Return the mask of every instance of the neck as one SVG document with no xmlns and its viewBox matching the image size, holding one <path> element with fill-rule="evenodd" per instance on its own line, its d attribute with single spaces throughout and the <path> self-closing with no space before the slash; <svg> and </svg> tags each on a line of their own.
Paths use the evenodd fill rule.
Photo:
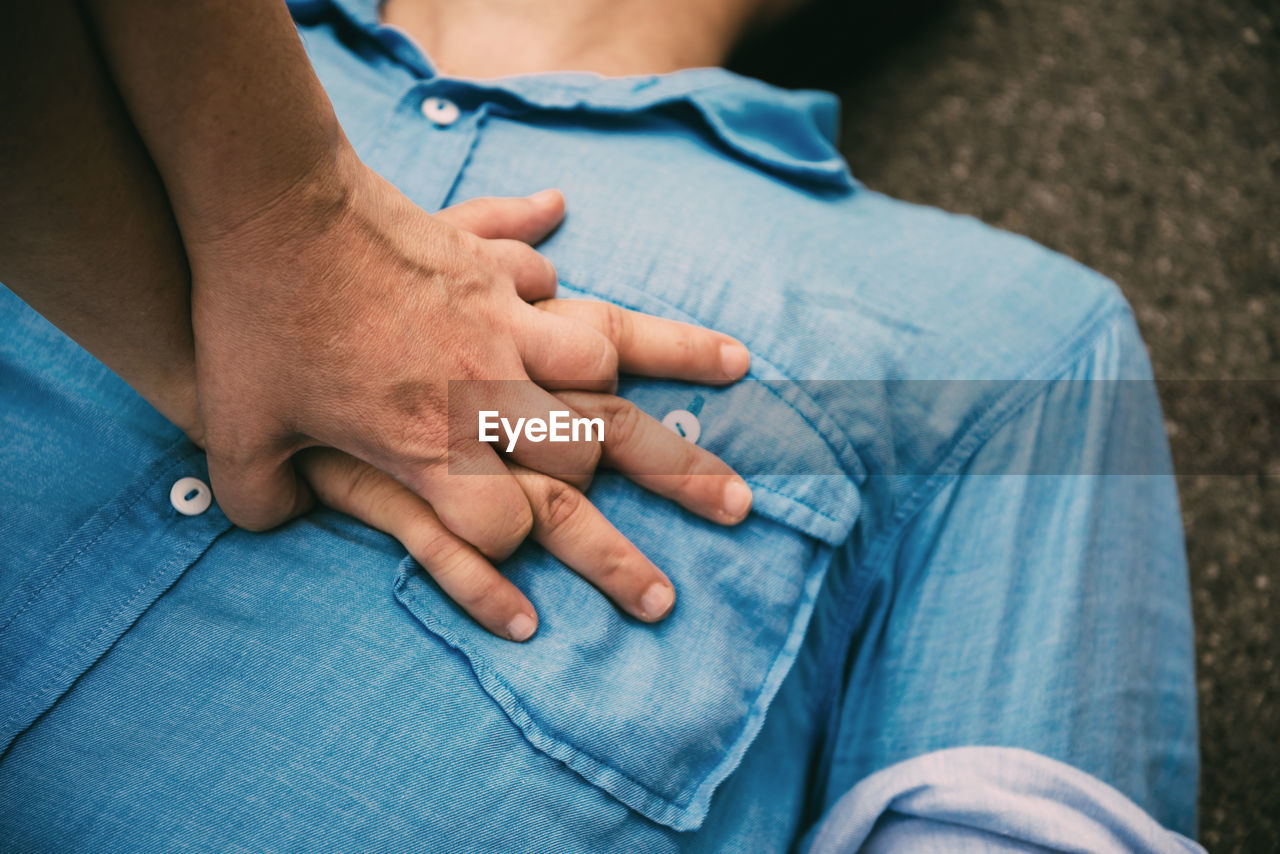
<svg viewBox="0 0 1280 854">
<path fill-rule="evenodd" d="M 585 70 L 611 76 L 663 73 L 685 68 L 720 65 L 735 42 L 776 0 L 585 0 L 386 0 L 382 12 L 383 21 L 403 29 L 422 45 L 443 75 L 488 78 L 531 72 Z"/>
</svg>

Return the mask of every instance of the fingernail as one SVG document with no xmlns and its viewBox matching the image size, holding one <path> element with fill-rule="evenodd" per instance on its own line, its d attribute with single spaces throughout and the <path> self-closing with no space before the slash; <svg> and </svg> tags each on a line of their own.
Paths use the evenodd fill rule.
<svg viewBox="0 0 1280 854">
<path fill-rule="evenodd" d="M 644 593 L 641 600 L 641 606 L 646 619 L 657 619 L 666 615 L 672 607 L 674 602 L 674 591 L 669 585 L 659 582 L 655 582 Z"/>
<path fill-rule="evenodd" d="M 722 499 L 722 506 L 726 515 L 733 520 L 737 520 L 745 516 L 751 507 L 753 496 L 750 488 L 743 480 L 735 479 L 725 486 Z"/>
<path fill-rule="evenodd" d="M 521 613 L 517 615 L 508 623 L 507 630 L 510 639 L 517 642 L 522 642 L 530 638 L 534 633 L 536 625 L 533 619 L 526 614 Z"/>
<path fill-rule="evenodd" d="M 741 378 L 747 372 L 750 361 L 750 355 L 747 349 L 739 344 L 727 344 L 722 344 L 720 350 L 722 369 L 726 376 L 733 379 Z"/>
<path fill-rule="evenodd" d="M 535 193 L 527 197 L 531 201 L 538 205 L 546 205 L 555 201 L 560 194 L 558 190 L 554 189 L 546 189 Z"/>
</svg>

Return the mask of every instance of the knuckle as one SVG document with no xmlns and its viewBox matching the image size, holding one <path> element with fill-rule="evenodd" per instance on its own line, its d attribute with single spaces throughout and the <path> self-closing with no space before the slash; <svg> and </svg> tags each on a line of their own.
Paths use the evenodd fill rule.
<svg viewBox="0 0 1280 854">
<path fill-rule="evenodd" d="M 537 518 L 542 529 L 550 531 L 562 528 L 577 512 L 580 506 L 581 494 L 571 486 L 563 482 L 548 478 L 542 493 L 539 498 Z"/>
<path fill-rule="evenodd" d="M 558 282 L 558 271 L 553 262 L 544 255 L 535 251 L 533 252 L 543 265 L 543 273 L 548 282 Z"/>
<path fill-rule="evenodd" d="M 576 478 L 571 481 L 576 488 L 585 495 L 593 482 L 594 472 L 586 473 Z"/>
<path fill-rule="evenodd" d="M 677 468 L 675 473 L 682 475 L 686 481 L 695 475 L 712 473 L 716 470 L 707 466 L 710 455 L 688 441 L 681 440 L 679 444 L 672 447 L 678 448 L 676 464 Z M 689 483 L 682 482 L 681 486 L 689 486 Z"/>
<path fill-rule="evenodd" d="M 391 496 L 383 489 L 379 472 L 371 467 L 360 463 L 352 458 L 348 458 L 349 463 L 345 463 L 332 470 L 332 480 L 318 486 L 333 496 L 339 508 L 355 512 L 373 511 L 389 509 Z"/>
<path fill-rule="evenodd" d="M 289 517 L 289 508 L 272 506 L 264 502 L 246 499 L 244 495 L 231 490 L 224 490 L 219 499 L 219 505 L 223 512 L 234 525 L 250 532 L 262 532 L 270 530 L 285 522 Z M 219 495 L 220 483 L 211 477 L 214 494 Z"/>
<path fill-rule="evenodd" d="M 627 574 L 632 564 L 627 553 L 620 549 L 611 549 L 608 553 L 601 556 L 596 566 L 593 580 L 604 587 L 614 583 Z"/>
<path fill-rule="evenodd" d="M 616 377 L 618 370 L 619 358 L 617 350 L 611 339 L 606 338 L 600 341 L 601 346 L 599 356 L 599 361 L 597 365 L 594 378 L 609 379 Z"/>
<path fill-rule="evenodd" d="M 501 583 L 498 579 L 489 574 L 476 573 L 462 584 L 452 596 L 467 610 L 473 610 L 485 603 L 494 599 L 498 596 Z"/>
<path fill-rule="evenodd" d="M 496 522 L 488 527 L 483 533 L 473 539 L 474 546 L 486 557 L 495 561 L 507 557 L 519 547 L 534 529 L 534 514 L 527 501 L 522 497 L 518 504 L 514 502 L 507 511 L 495 514 Z"/>
<path fill-rule="evenodd" d="M 548 257 L 528 244 L 520 241 L 513 241 L 513 245 L 517 248 L 532 271 L 549 278 L 555 278 L 557 274 L 556 268 Z"/>
<path fill-rule="evenodd" d="M 510 239 L 504 241 L 504 247 L 510 254 L 509 256 L 525 276 L 536 277 L 555 276 L 555 268 L 551 261 L 535 249 L 524 243 Z"/>
<path fill-rule="evenodd" d="M 601 462 L 603 457 L 603 447 L 602 443 L 593 441 L 594 442 L 585 443 L 582 447 L 583 458 L 581 471 L 574 473 L 576 476 L 589 478 L 593 472 L 597 469 Z"/>
<path fill-rule="evenodd" d="M 464 571 L 466 566 L 464 544 L 444 531 L 419 525 L 417 531 L 407 537 L 413 542 L 405 544 L 418 561 L 430 570 L 440 580 L 452 577 Z"/>
<path fill-rule="evenodd" d="M 506 541 L 504 545 L 508 551 L 512 551 L 529 536 L 533 529 L 534 524 L 533 513 L 527 502 L 522 501 L 509 518 L 510 522 Z"/>
<path fill-rule="evenodd" d="M 628 322 L 624 310 L 618 306 L 610 303 L 602 303 L 600 320 L 602 328 L 601 330 L 615 346 L 622 342 L 627 331 Z"/>
<path fill-rule="evenodd" d="M 446 295 L 450 303 L 459 304 L 487 296 L 499 288 L 501 281 L 493 272 L 501 268 L 502 257 L 492 243 L 477 237 L 469 231 L 459 230 L 449 236 L 446 246 L 440 251 L 443 261 L 442 268 L 448 277 L 449 285 Z"/>
<path fill-rule="evenodd" d="M 686 467 L 682 470 L 673 474 L 674 480 L 674 493 L 683 496 L 693 495 L 698 488 L 703 485 L 703 479 L 696 478 L 693 472 Z"/>
<path fill-rule="evenodd" d="M 468 611 L 473 611 L 481 605 L 497 596 L 501 582 L 499 578 L 490 573 L 479 571 L 477 565 L 470 560 L 465 546 L 453 538 L 443 534 L 436 537 L 426 548 L 436 554 L 438 559 L 420 560 L 432 576 L 451 598 Z"/>
<path fill-rule="evenodd" d="M 432 384 L 417 382 L 398 382 L 388 388 L 382 398 L 385 414 L 377 425 L 382 434 L 379 449 L 398 462 L 418 468 L 436 466 L 444 461 L 450 438 L 450 413 L 448 389 Z M 472 367 L 468 354 L 459 352 L 456 361 L 456 370 L 461 374 L 467 375 Z"/>
<path fill-rule="evenodd" d="M 540 288 L 539 293 L 546 292 L 553 292 L 558 286 L 558 273 L 553 263 L 544 256 L 532 249 L 527 249 L 527 255 L 521 271 L 521 280 L 527 283 L 535 284 Z"/>
<path fill-rule="evenodd" d="M 609 426 L 611 445 L 627 445 L 636 440 L 642 428 L 643 418 L 641 411 L 632 403 L 622 398 L 611 397 L 606 405 L 606 420 Z"/>
<path fill-rule="evenodd" d="M 230 428 L 216 422 L 206 424 L 205 440 L 208 457 L 215 458 L 225 469 L 239 471 L 256 468 L 262 464 L 263 450 L 260 445 L 243 431 Z"/>
<path fill-rule="evenodd" d="M 233 524 L 247 531 L 258 533 L 267 531 L 275 527 L 283 519 L 277 519 L 255 508 L 230 507 L 222 504 L 223 512 Z"/>
</svg>

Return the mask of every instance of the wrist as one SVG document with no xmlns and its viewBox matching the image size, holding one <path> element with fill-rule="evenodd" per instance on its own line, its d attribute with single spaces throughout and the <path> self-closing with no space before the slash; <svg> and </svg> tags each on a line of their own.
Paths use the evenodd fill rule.
<svg viewBox="0 0 1280 854">
<path fill-rule="evenodd" d="M 300 216 L 323 216 L 343 207 L 359 160 L 334 118 L 331 128 L 320 128 L 307 139 L 291 141 L 288 145 L 272 145 L 270 140 L 256 140 L 252 148 L 235 149 L 219 154 L 220 166 L 200 171 L 201 179 L 192 179 L 170 198 L 185 243 L 202 245 L 258 230 L 261 223 L 272 222 L 277 228 Z"/>
<path fill-rule="evenodd" d="M 196 257 L 204 250 L 230 246 L 237 254 L 247 247 L 272 247 L 325 230 L 340 220 L 350 209 L 363 166 L 345 138 L 341 138 L 321 152 L 313 153 L 305 166 L 248 190 L 226 192 L 205 200 L 199 209 L 179 214 L 179 221 L 188 253 Z"/>
</svg>

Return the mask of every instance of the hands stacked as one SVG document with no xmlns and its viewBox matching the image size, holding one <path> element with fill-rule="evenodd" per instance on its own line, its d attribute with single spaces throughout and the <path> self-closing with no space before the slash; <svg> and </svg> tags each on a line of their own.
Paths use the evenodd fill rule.
<svg viewBox="0 0 1280 854">
<path fill-rule="evenodd" d="M 8 203 L 0 213 L 0 276 L 29 303 L 115 371 L 207 451 L 214 491 L 230 520 L 253 530 L 270 528 L 306 510 L 316 497 L 396 536 L 454 598 L 489 630 L 521 641 L 534 633 L 537 617 L 529 601 L 492 566 L 530 535 L 640 620 L 660 620 L 675 602 L 671 583 L 582 497 L 597 463 L 608 463 L 643 486 L 717 522 L 733 525 L 748 513 L 751 491 L 726 465 L 612 395 L 618 370 L 717 384 L 737 380 L 749 367 L 747 350 L 727 336 L 590 302 L 556 300 L 556 270 L 530 247 L 556 227 L 565 213 L 559 193 L 472 201 L 430 217 L 361 163 L 342 131 L 282 3 L 259 0 L 149 4 L 127 0 L 15 5 L 18 26 L 0 27 L 0 64 L 12 71 L 0 91 L 7 121 L 0 124 L 0 174 Z M 450 403 L 455 411 L 497 410 L 514 419 L 565 410 L 606 421 L 604 443 L 530 444 L 502 456 L 480 441 L 450 445 Z"/>
<path fill-rule="evenodd" d="M 750 489 L 722 462 L 613 395 L 618 371 L 718 384 L 738 380 L 748 368 L 748 351 L 729 336 L 591 301 L 556 300 L 556 270 L 532 247 L 564 218 L 564 199 L 553 190 L 522 199 L 477 199 L 429 216 L 356 160 L 295 188 L 233 229 L 202 240 L 188 240 L 201 434 L 218 503 L 235 523 L 257 531 L 275 526 L 320 500 L 396 537 L 463 608 L 490 631 L 520 641 L 534 634 L 537 617 L 532 605 L 491 563 L 509 555 L 528 534 L 639 620 L 659 620 L 673 608 L 674 591 L 668 579 L 594 508 L 582 493 L 598 463 L 606 463 L 652 491 L 722 525 L 740 522 L 751 505 Z M 480 442 L 450 445 L 450 381 L 455 412 L 489 409 L 514 417 L 543 417 L 555 408 L 605 420 L 605 443 L 525 444 L 504 457 Z"/>
</svg>

